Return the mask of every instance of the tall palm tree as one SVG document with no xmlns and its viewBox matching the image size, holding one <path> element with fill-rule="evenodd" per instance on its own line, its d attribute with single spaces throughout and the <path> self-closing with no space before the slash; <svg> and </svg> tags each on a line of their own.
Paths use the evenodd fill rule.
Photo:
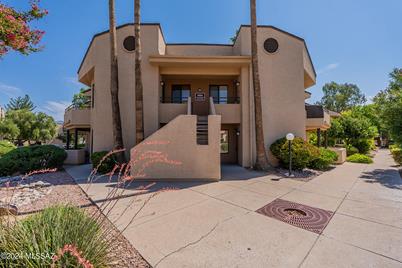
<svg viewBox="0 0 402 268">
<path fill-rule="evenodd" d="M 256 0 L 250 0 L 250 6 L 251 28 L 251 43 L 252 65 L 253 86 L 254 90 L 255 121 L 256 143 L 257 157 L 255 167 L 255 169 L 260 170 L 267 170 L 269 166 L 264 142 L 263 124 L 262 117 L 261 92 L 261 87 L 259 73 L 258 59 L 257 52 L 258 54 L 257 37 L 257 29 Z"/>
<path fill-rule="evenodd" d="M 114 150 L 123 149 L 124 146 L 123 141 L 122 131 L 120 110 L 119 101 L 119 92 L 118 69 L 117 44 L 116 32 L 115 11 L 115 4 L 114 0 L 109 0 L 109 18 L 110 38 L 111 74 L 110 90 L 111 94 L 112 114 L 113 134 Z M 124 153 L 123 152 L 116 155 L 119 161 L 125 161 Z"/>
<path fill-rule="evenodd" d="M 141 66 L 142 56 L 141 45 L 140 16 L 140 0 L 134 0 L 134 21 L 135 43 L 135 96 L 136 100 L 135 104 L 136 110 L 136 144 L 140 143 L 144 138 L 144 132 L 143 97 L 143 90 L 142 75 Z"/>
</svg>

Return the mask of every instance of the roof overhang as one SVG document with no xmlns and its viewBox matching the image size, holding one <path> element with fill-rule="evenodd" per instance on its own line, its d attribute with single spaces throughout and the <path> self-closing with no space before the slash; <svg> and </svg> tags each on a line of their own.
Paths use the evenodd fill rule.
<svg viewBox="0 0 402 268">
<path fill-rule="evenodd" d="M 241 67 L 250 65 L 251 61 L 251 56 L 183 56 L 161 55 L 155 55 L 153 56 L 149 56 L 149 60 L 150 64 L 160 67 L 160 74 L 167 74 L 171 75 L 176 74 L 195 74 L 202 75 L 200 74 L 221 75 L 239 75 Z"/>
</svg>

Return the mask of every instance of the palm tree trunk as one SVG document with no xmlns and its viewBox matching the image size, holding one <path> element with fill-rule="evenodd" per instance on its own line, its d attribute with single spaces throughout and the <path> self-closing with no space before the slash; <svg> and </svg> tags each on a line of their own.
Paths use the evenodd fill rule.
<svg viewBox="0 0 402 268">
<path fill-rule="evenodd" d="M 136 145 L 144 140 L 144 125 L 143 102 L 143 90 L 142 75 L 141 66 L 142 56 L 141 47 L 140 16 L 140 0 L 134 0 L 134 20 L 135 42 L 135 96 L 136 100 L 135 104 L 136 110 Z"/>
<path fill-rule="evenodd" d="M 113 133 L 114 150 L 123 149 L 124 146 L 123 141 L 121 121 L 119 101 L 119 92 L 118 69 L 117 44 L 116 32 L 115 13 L 115 5 L 114 0 L 109 0 L 109 17 L 110 39 L 111 73 L 111 81 L 110 85 L 111 95 L 112 113 Z M 124 152 L 120 152 L 122 153 L 117 154 L 118 160 L 122 162 L 125 161 Z"/>
<path fill-rule="evenodd" d="M 257 35 L 256 0 L 250 0 L 251 31 L 251 43 L 252 65 L 253 86 L 254 90 L 255 122 L 256 142 L 257 158 L 256 160 L 255 169 L 260 170 L 267 170 L 269 167 L 268 161 L 265 148 L 264 140 L 263 125 L 262 116 L 261 93 L 261 89 L 259 73 L 258 58 Z"/>
</svg>

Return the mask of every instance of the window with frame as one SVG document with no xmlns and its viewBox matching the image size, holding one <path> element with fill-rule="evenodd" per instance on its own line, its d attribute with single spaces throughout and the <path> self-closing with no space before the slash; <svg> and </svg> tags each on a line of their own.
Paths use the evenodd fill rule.
<svg viewBox="0 0 402 268">
<path fill-rule="evenodd" d="M 220 134 L 221 136 L 220 140 L 221 148 L 221 154 L 225 154 L 229 153 L 229 131 L 227 130 L 221 130 Z"/>
<path fill-rule="evenodd" d="M 172 98 L 171 102 L 174 103 L 187 103 L 188 98 L 190 97 L 191 91 L 190 86 L 188 85 L 173 85 L 172 88 Z"/>
<path fill-rule="evenodd" d="M 228 102 L 228 86 L 226 85 L 210 85 L 210 97 L 212 97 L 214 101 L 214 103 L 219 104 L 227 104 Z"/>
</svg>

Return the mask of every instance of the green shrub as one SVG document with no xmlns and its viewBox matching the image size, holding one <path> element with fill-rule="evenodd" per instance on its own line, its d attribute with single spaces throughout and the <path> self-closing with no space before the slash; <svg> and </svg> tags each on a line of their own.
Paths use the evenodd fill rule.
<svg viewBox="0 0 402 268">
<path fill-rule="evenodd" d="M 373 140 L 369 139 L 363 139 L 359 140 L 351 142 L 351 145 L 356 148 L 357 148 L 359 153 L 361 154 L 365 154 L 369 153 L 372 147 L 372 144 Z"/>
<path fill-rule="evenodd" d="M 115 166 L 117 162 L 116 157 L 115 155 L 111 155 L 102 161 L 102 162 L 97 171 L 102 174 L 105 174 L 111 172 Z M 102 152 L 94 152 L 91 156 L 91 160 L 93 167 L 93 168 L 97 168 L 97 167 L 101 161 L 109 152 L 105 151 L 100 151 Z"/>
<path fill-rule="evenodd" d="M 396 146 L 392 146 L 390 150 L 391 150 L 391 153 L 395 161 L 396 162 L 400 165 L 402 165 L 402 149 Z"/>
<path fill-rule="evenodd" d="M 52 263 L 52 259 L 43 254 L 50 255 L 55 254 L 67 244 L 74 245 L 81 252 L 80 255 L 91 263 L 95 267 L 107 267 L 108 261 L 107 256 L 109 243 L 99 223 L 93 218 L 89 216 L 82 210 L 78 208 L 69 206 L 54 206 L 46 209 L 38 213 L 16 222 L 15 224 L 9 227 L 3 222 L 0 227 L 0 252 L 6 252 L 12 254 L 42 254 L 45 258 L 30 258 L 2 259 L 4 267 L 50 267 Z M 64 253 L 56 263 L 57 267 L 81 267 L 78 263 L 76 258 L 69 253 Z"/>
<path fill-rule="evenodd" d="M 359 152 L 359 150 L 355 147 L 351 145 L 347 145 L 346 148 L 347 152 L 347 156 L 352 156 L 350 155 L 358 154 Z"/>
<path fill-rule="evenodd" d="M 320 155 L 309 163 L 308 167 L 313 169 L 322 170 L 328 169 L 331 164 L 338 160 L 338 155 L 334 152 L 330 150 L 323 148 L 319 148 L 320 152 Z"/>
<path fill-rule="evenodd" d="M 300 170 L 306 168 L 310 164 L 312 160 L 318 158 L 320 154 L 320 152 L 318 148 L 306 142 L 300 137 L 296 137 L 292 142 L 292 168 Z M 286 138 L 282 138 L 274 142 L 270 147 L 270 149 L 273 154 L 280 162 L 283 167 L 288 168 L 289 164 L 289 153 L 288 142 Z"/>
<path fill-rule="evenodd" d="M 56 146 L 52 145 L 38 145 L 34 146 L 26 147 L 21 147 L 13 150 L 4 155 L 0 160 L 0 176 L 7 176 L 12 175 L 17 173 L 22 174 L 37 170 L 52 168 L 62 168 L 63 163 L 67 156 L 66 152 L 62 149 Z"/>
<path fill-rule="evenodd" d="M 348 162 L 358 163 L 362 163 L 369 164 L 373 163 L 373 160 L 369 157 L 365 155 L 361 154 L 354 154 L 346 158 Z"/>
<path fill-rule="evenodd" d="M 0 157 L 16 148 L 16 146 L 12 143 L 8 141 L 4 140 L 2 141 L 0 141 Z"/>
</svg>

